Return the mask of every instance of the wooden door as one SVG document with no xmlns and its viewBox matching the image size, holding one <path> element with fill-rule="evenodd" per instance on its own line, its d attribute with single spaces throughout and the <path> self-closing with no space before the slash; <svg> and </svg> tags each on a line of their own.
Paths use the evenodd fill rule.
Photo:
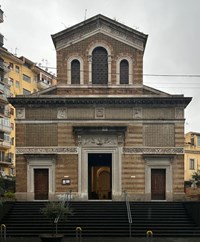
<svg viewBox="0 0 200 242">
<path fill-rule="evenodd" d="M 151 199 L 154 200 L 165 200 L 166 197 L 165 192 L 166 194 L 166 170 L 164 169 L 151 169 Z"/>
<path fill-rule="evenodd" d="M 48 169 L 34 169 L 34 184 L 35 200 L 48 200 L 49 182 L 49 178 Z"/>
</svg>

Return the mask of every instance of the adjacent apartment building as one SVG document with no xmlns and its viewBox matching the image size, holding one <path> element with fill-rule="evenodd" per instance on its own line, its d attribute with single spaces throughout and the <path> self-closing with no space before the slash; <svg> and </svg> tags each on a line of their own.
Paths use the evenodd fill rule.
<svg viewBox="0 0 200 242">
<path fill-rule="evenodd" d="M 0 171 L 1 175 L 6 176 L 15 175 L 15 108 L 7 102 L 7 98 L 11 96 L 12 97 L 19 95 L 27 95 L 50 87 L 56 84 L 56 80 L 55 76 L 35 65 L 35 63 L 24 57 L 18 57 L 9 52 L 5 47 L 4 49 L 3 35 L 0 34 Z M 0 22 L 3 22 L 3 12 L 0 8 Z"/>
<path fill-rule="evenodd" d="M 64 30 L 52 36 L 57 55 L 57 86 L 50 87 L 49 89 L 26 96 L 18 96 L 9 98 L 10 103 L 16 108 L 16 197 L 20 200 L 53 200 L 70 189 L 75 200 L 124 200 L 123 191 L 126 190 L 131 200 L 174 200 L 184 198 L 184 110 L 192 98 L 181 95 L 171 95 L 144 85 L 143 80 L 143 58 L 147 39 L 147 35 L 102 15 L 97 15 L 93 17 Z"/>
<path fill-rule="evenodd" d="M 200 170 L 200 133 L 194 132 L 189 132 L 185 134 L 185 162 L 184 160 L 185 165 L 184 169 L 185 169 L 184 173 L 185 179 L 185 181 L 189 181 L 192 180 L 192 175 L 199 170 Z"/>
</svg>

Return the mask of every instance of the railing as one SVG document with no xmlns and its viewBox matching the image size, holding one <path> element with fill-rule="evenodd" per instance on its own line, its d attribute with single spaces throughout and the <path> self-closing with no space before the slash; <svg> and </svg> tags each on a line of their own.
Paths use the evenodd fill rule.
<svg viewBox="0 0 200 242">
<path fill-rule="evenodd" d="M 149 229 L 146 233 L 147 242 L 153 242 L 153 232 L 150 230 Z"/>
<path fill-rule="evenodd" d="M 65 202 L 67 207 L 68 205 L 69 207 L 69 202 L 71 199 L 71 191 L 72 193 L 71 189 L 70 191 L 65 193 L 64 197 L 61 203 L 61 206 L 65 207 Z M 56 235 L 57 233 L 57 226 L 61 216 L 61 214 L 59 214 L 58 217 L 55 218 L 54 222 L 56 225 Z"/>
<path fill-rule="evenodd" d="M 128 197 L 128 193 L 125 191 L 124 190 L 125 201 L 126 203 L 127 213 L 129 225 L 129 236 L 132 237 L 132 217 L 131 212 L 130 205 Z"/>
<path fill-rule="evenodd" d="M 1 224 L 0 228 L 1 232 L 1 237 L 0 237 L 2 242 L 6 242 L 6 225 L 5 224 Z"/>
<path fill-rule="evenodd" d="M 77 227 L 76 230 L 76 242 L 82 242 L 82 228 L 81 227 Z"/>
</svg>

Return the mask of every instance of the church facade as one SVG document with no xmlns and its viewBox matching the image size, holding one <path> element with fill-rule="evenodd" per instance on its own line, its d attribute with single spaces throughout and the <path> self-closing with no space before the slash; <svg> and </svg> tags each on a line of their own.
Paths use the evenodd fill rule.
<svg viewBox="0 0 200 242">
<path fill-rule="evenodd" d="M 52 36 L 57 55 L 57 86 L 45 90 L 28 96 L 19 96 L 8 99 L 16 109 L 16 194 L 17 200 L 53 200 L 70 190 L 74 200 L 122 200 L 124 190 L 128 193 L 130 200 L 175 200 L 184 198 L 184 110 L 192 99 L 181 95 L 171 95 L 143 85 L 143 57 L 147 39 L 146 35 L 102 15 L 97 15 Z"/>
</svg>

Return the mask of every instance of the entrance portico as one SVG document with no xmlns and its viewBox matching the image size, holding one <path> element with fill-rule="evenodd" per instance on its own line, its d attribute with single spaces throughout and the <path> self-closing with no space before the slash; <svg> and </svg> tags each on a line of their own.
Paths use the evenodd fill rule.
<svg viewBox="0 0 200 242">
<path fill-rule="evenodd" d="M 110 180 L 111 187 L 111 191 L 110 197 L 113 200 L 117 200 L 121 199 L 122 194 L 121 179 L 121 169 L 122 171 L 121 162 L 122 147 L 125 128 L 116 127 L 111 129 L 102 128 L 103 132 L 100 128 L 85 128 L 83 133 L 79 131 L 81 130 L 75 129 L 75 132 L 78 132 L 79 147 L 78 172 L 78 193 L 79 199 L 85 200 L 89 199 L 89 179 L 88 181 L 89 174 L 88 172 L 89 168 L 88 163 L 89 165 L 89 157 L 92 155 L 110 155 L 110 166 L 111 182 Z M 112 134 L 115 129 L 116 134 Z"/>
</svg>

